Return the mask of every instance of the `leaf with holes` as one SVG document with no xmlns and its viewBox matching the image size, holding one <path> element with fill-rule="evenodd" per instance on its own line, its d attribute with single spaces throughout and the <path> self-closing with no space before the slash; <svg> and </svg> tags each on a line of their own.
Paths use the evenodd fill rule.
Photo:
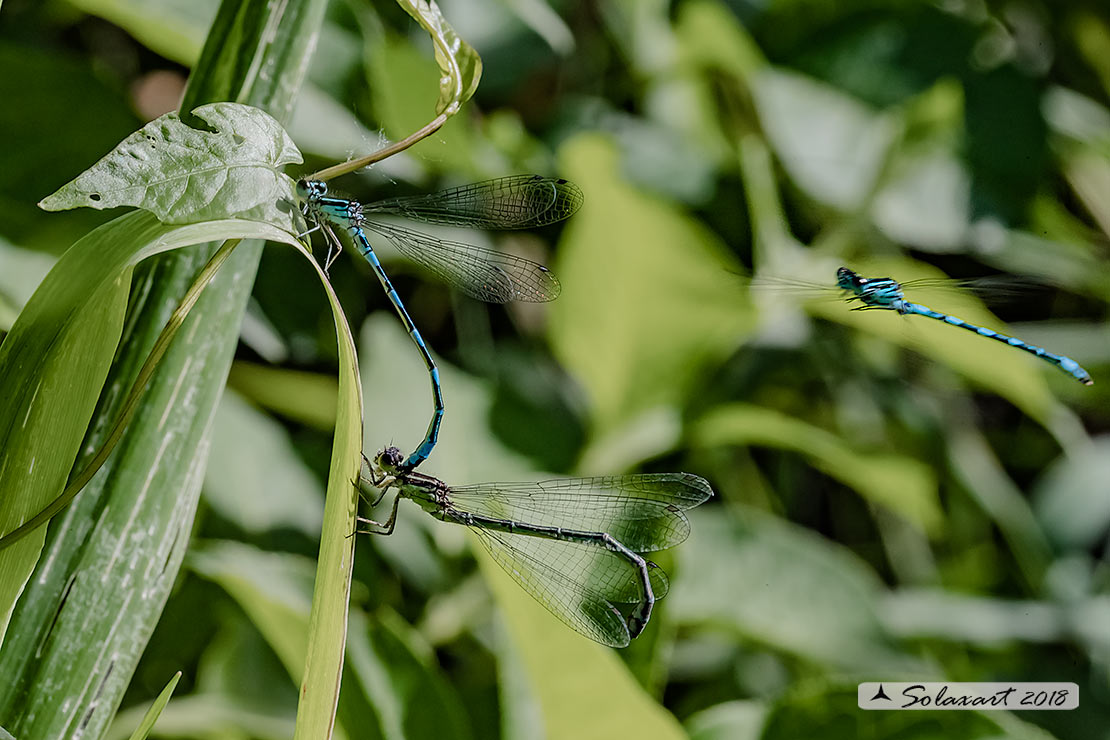
<svg viewBox="0 0 1110 740">
<path fill-rule="evenodd" d="M 170 113 L 156 119 L 122 141 L 112 152 L 39 204 L 44 209 L 53 211 L 85 206 L 102 209 L 131 205 L 151 212 L 164 223 L 187 224 L 234 216 L 244 219 L 280 224 L 295 232 L 296 207 L 291 181 L 279 171 L 284 165 L 301 162 L 300 153 L 278 122 L 258 108 L 234 103 L 216 103 L 197 108 L 192 114 L 210 125 L 211 132 L 193 128 L 180 120 L 178 113 Z"/>
</svg>

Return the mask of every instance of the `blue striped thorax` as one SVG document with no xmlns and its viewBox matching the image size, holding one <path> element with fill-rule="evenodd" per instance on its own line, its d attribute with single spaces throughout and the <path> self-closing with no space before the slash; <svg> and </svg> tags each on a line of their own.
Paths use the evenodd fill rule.
<svg viewBox="0 0 1110 740">
<path fill-rule="evenodd" d="M 863 303 L 867 306 L 894 310 L 900 313 L 906 313 L 906 303 L 904 294 L 899 283 L 891 278 L 865 278 L 845 267 L 840 267 L 837 272 L 837 284 L 840 289 L 852 292 Z"/>
</svg>

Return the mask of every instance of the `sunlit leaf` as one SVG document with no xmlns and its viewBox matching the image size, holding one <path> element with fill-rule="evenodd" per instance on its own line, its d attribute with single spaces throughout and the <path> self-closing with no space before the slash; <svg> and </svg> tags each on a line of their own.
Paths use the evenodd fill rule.
<svg viewBox="0 0 1110 740">
<path fill-rule="evenodd" d="M 40 204 L 45 210 L 62 210 L 83 206 L 101 209 L 127 205 L 146 209 L 166 223 L 193 223 L 233 215 L 287 225 L 295 234 L 296 201 L 291 181 L 279 172 L 283 165 L 301 162 L 300 154 L 287 134 L 273 118 L 259 109 L 232 103 L 218 103 L 199 107 L 192 114 L 209 124 L 214 131 L 196 130 L 181 121 L 177 113 L 164 114 L 124 140 L 116 149 Z"/>
<path fill-rule="evenodd" d="M 729 269 L 734 268 L 723 246 L 713 234 L 670 204 L 636 190 L 622 180 L 612 147 L 599 137 L 581 137 L 565 144 L 562 154 L 566 176 L 584 184 L 585 205 L 567 224 L 554 268 L 565 287 L 559 299 L 550 306 L 550 334 L 555 354 L 586 388 L 596 429 L 605 433 L 647 409 L 681 403 L 704 364 L 722 359 L 739 344 L 753 320 L 744 290 Z"/>
<path fill-rule="evenodd" d="M 462 104 L 468 100 L 477 88 L 482 72 L 481 59 L 471 46 L 461 39 L 446 21 L 435 0 L 398 0 L 399 4 L 430 34 L 435 51 L 436 62 L 442 73 L 439 85 L 440 92 L 436 105 L 436 113 L 454 114 Z"/>
</svg>

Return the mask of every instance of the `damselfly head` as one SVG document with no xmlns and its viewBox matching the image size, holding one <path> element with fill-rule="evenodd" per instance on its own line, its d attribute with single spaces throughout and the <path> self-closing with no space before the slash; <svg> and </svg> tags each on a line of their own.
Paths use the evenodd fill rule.
<svg viewBox="0 0 1110 740">
<path fill-rule="evenodd" d="M 327 186 L 323 181 L 307 180 L 302 178 L 296 182 L 296 192 L 299 198 L 306 201 L 323 197 L 327 192 Z"/>
<path fill-rule="evenodd" d="M 840 289 L 856 292 L 861 288 L 864 281 L 858 274 L 846 267 L 841 266 L 837 271 L 837 284 Z"/>
<path fill-rule="evenodd" d="M 394 475 L 400 472 L 401 467 L 405 458 L 400 449 L 394 446 L 390 446 L 385 448 L 378 453 L 374 460 L 374 465 L 383 472 L 389 475 Z"/>
</svg>

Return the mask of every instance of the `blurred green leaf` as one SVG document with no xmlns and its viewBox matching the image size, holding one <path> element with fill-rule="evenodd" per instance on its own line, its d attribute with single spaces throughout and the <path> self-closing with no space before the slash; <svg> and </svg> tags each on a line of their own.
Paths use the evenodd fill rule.
<svg viewBox="0 0 1110 740">
<path fill-rule="evenodd" d="M 230 737 L 237 738 L 246 736 L 260 740 L 287 740 L 295 730 L 292 717 L 275 716 L 272 712 L 261 711 L 241 704 L 230 698 L 217 694 L 195 693 L 175 699 L 165 708 L 152 736 L 162 738 Z M 138 720 L 138 713 L 133 708 L 121 712 L 105 736 L 105 740 L 123 740 L 128 737 L 126 729 Z"/>
<path fill-rule="evenodd" d="M 601 646 L 565 627 L 541 605 L 529 596 L 479 547 L 475 547 L 484 574 L 506 619 L 509 634 L 527 672 L 531 688 L 539 702 L 543 725 L 550 740 L 566 738 L 604 738 L 621 737 L 680 738 L 685 736 L 677 721 L 638 686 L 626 667 L 612 650 Z M 567 712 L 566 707 L 574 707 L 574 712 Z"/>
<path fill-rule="evenodd" d="M 678 9 L 676 33 L 689 60 L 707 68 L 725 71 L 737 80 L 749 84 L 753 77 L 767 66 L 767 60 L 748 30 L 727 7 L 720 3 L 709 0 L 694 0 L 682 4 Z"/>
<path fill-rule="evenodd" d="M 693 535 L 678 551 L 683 578 L 676 580 L 667 599 L 671 617 L 683 625 L 705 629 L 713 626 L 734 630 L 744 638 L 811 661 L 841 668 L 872 672 L 913 672 L 918 678 L 934 674 L 916 659 L 900 652 L 884 634 L 877 614 L 878 600 L 885 588 L 872 570 L 847 549 L 796 526 L 750 508 L 732 506 L 728 517 L 699 510 L 690 513 Z"/>
<path fill-rule="evenodd" d="M 364 434 L 368 455 L 390 444 L 412 449 L 423 438 L 431 413 L 431 391 L 427 372 L 411 341 L 392 312 L 377 312 L 368 318 L 362 329 L 359 340 L 361 371 L 366 408 Z M 438 443 L 424 470 L 455 484 L 487 480 L 529 478 L 537 472 L 523 457 L 506 449 L 487 426 L 492 401 L 492 390 L 490 382 L 472 377 L 438 358 L 433 350 L 441 374 L 446 409 Z"/>
<path fill-rule="evenodd" d="M 1107 494 L 1110 477 L 1110 437 L 1103 436 L 1095 439 L 1090 446 L 1080 448 L 1061 458 L 1047 470 L 1034 489 L 1033 496 L 1034 510 L 1049 539 L 1060 548 L 1088 548 L 1103 540 L 1110 528 L 1110 498 Z"/>
<path fill-rule="evenodd" d="M 858 491 L 865 498 L 898 514 L 922 530 L 934 535 L 939 534 L 943 524 L 943 516 L 938 497 L 936 477 L 932 470 L 921 462 L 902 455 L 856 450 L 843 439 L 829 432 L 773 410 L 744 404 L 732 404 L 719 407 L 696 423 L 692 431 L 693 443 L 707 447 L 725 445 L 748 446 L 770 446 L 794 451 L 806 457 L 819 469 Z"/>
<path fill-rule="evenodd" d="M 233 364 L 228 380 L 229 386 L 258 404 L 289 418 L 319 429 L 328 430 L 334 427 L 337 411 L 337 383 L 334 378 L 326 375 L 264 366 L 243 361 Z"/>
<path fill-rule="evenodd" d="M 887 155 L 900 130 L 901 123 L 897 115 L 874 111 L 840 90 L 786 69 L 766 69 L 756 76 L 753 93 L 762 128 L 782 164 L 795 182 L 816 200 L 846 211 L 855 211 L 862 207 L 876 185 Z"/>
<path fill-rule="evenodd" d="M 942 252 L 955 251 L 965 245 L 971 217 L 971 180 L 969 171 L 953 153 L 939 150 L 899 154 L 892 162 L 889 175 L 874 199 L 871 209 L 874 222 L 890 238 L 925 250 Z"/>
<path fill-rule="evenodd" d="M 942 589 L 904 588 L 882 597 L 881 608 L 882 622 L 891 635 L 906 639 L 938 639 L 987 647 L 1003 645 L 1012 641 L 1040 643 L 1052 642 L 1062 639 L 1067 620 L 1067 609 L 1045 601 L 1001 599 L 949 592 Z M 1105 603 L 1100 612 L 1106 615 Z M 1095 616 L 1092 610 L 1086 616 Z"/>
<path fill-rule="evenodd" d="M 786 740 L 807 735 L 814 728 L 823 728 L 822 737 L 828 740 L 866 740 L 892 738 L 907 740 L 939 740 L 943 738 L 962 738 L 981 740 L 1052 740 L 1053 735 L 1033 724 L 1027 723 L 1006 712 L 938 711 L 862 711 L 858 709 L 856 686 L 833 686 L 822 687 L 807 686 L 778 701 L 770 712 L 762 736 L 762 740 Z"/>
<path fill-rule="evenodd" d="M 265 551 L 233 541 L 212 541 L 194 544 L 190 549 L 187 563 L 191 569 L 200 575 L 219 584 L 237 601 L 277 654 L 293 682 L 300 682 L 308 645 L 306 629 L 314 567 L 312 562 L 300 556 Z"/>
<path fill-rule="evenodd" d="M 375 115 L 387 135 L 394 140 L 403 139 L 427 124 L 429 116 L 429 91 L 442 81 L 435 67 L 423 52 L 407 39 L 388 35 L 368 50 L 365 64 Z M 474 168 L 475 140 L 465 116 L 451 116 L 435 134 L 417 144 L 413 152 L 418 154 L 421 162 L 429 166 L 450 171 L 471 172 Z"/>
<path fill-rule="evenodd" d="M 351 634 L 348 645 L 349 678 L 344 684 L 346 692 L 361 690 L 367 700 L 373 701 L 379 713 L 381 736 L 403 738 L 441 738 L 445 740 L 466 740 L 472 737 L 466 710 L 454 688 L 444 677 L 429 646 L 422 642 L 417 633 L 392 612 L 383 611 L 374 618 L 366 619 L 353 613 Z M 359 718 L 359 724 L 364 726 L 365 718 Z"/>
<path fill-rule="evenodd" d="M 193 223 L 231 215 L 285 225 L 290 232 L 297 233 L 292 182 L 278 171 L 283 165 L 301 162 L 300 153 L 276 120 L 259 109 L 233 103 L 216 103 L 197 108 L 192 114 L 214 127 L 214 132 L 201 131 L 182 123 L 176 113 L 165 114 L 128 137 L 111 153 L 39 204 L 46 210 L 62 210 L 84 206 L 100 209 L 129 205 L 149 210 L 166 223 Z"/>
<path fill-rule="evenodd" d="M 10 37 L 0 42 L 0 67 L 6 71 L 0 78 L 0 99 L 22 101 L 19 106 L 4 106 L 0 111 L 0 130 L 10 143 L 0 150 L 0 169 L 5 173 L 0 190 L 6 198 L 4 232 L 24 246 L 34 246 L 12 227 L 22 225 L 30 231 L 48 231 L 56 225 L 41 220 L 41 211 L 34 207 L 34 202 L 63 183 L 141 124 L 130 109 L 125 95 L 97 72 L 95 60 L 58 51 L 49 44 L 20 43 L 16 38 Z M 42 245 L 57 253 L 77 237 L 66 233 L 61 238 L 56 234 L 41 237 Z M 86 218 L 73 226 L 84 225 L 79 234 L 92 228 Z"/>
<path fill-rule="evenodd" d="M 298 99 L 292 118 L 287 129 L 293 139 L 304 152 L 339 160 L 370 154 L 382 144 L 379 133 L 369 130 L 353 112 L 319 88 L 307 86 Z M 389 168 L 391 163 L 387 160 L 378 166 Z"/>
<path fill-rule="evenodd" d="M 53 257 L 39 252 L 17 248 L 0 239 L 0 262 L 5 267 L 0 272 L 0 331 L 9 331 L 18 314 L 50 270 L 56 261 Z"/>
<path fill-rule="evenodd" d="M 299 459 L 286 430 L 273 419 L 257 410 L 233 392 L 225 392 L 216 413 L 211 438 L 212 450 L 205 473 L 204 498 L 215 510 L 248 533 L 260 533 L 279 528 L 293 528 L 312 536 L 318 534 L 322 520 L 323 491 L 318 481 Z"/>
<path fill-rule="evenodd" d="M 124 29 L 150 49 L 183 65 L 190 65 L 196 62 L 218 6 L 217 0 L 157 0 L 151 3 L 140 0 L 74 0 L 73 6 L 92 15 L 101 17 Z"/>
<path fill-rule="evenodd" d="M 691 740 L 759 740 L 762 736 L 762 728 L 768 712 L 767 706 L 758 701 L 731 701 L 718 704 L 691 715 L 685 722 Z"/>
<path fill-rule="evenodd" d="M 703 366 L 724 358 L 739 343 L 753 318 L 740 285 L 728 271 L 734 269 L 725 249 L 708 230 L 667 203 L 634 190 L 621 180 L 611 145 L 600 137 L 581 137 L 568 142 L 560 153 L 566 175 L 576 182 L 586 183 L 584 208 L 567 224 L 554 270 L 565 286 L 561 298 L 550 307 L 550 336 L 555 354 L 585 387 L 590 401 L 595 433 L 603 434 L 648 409 L 682 403 Z"/>
</svg>

